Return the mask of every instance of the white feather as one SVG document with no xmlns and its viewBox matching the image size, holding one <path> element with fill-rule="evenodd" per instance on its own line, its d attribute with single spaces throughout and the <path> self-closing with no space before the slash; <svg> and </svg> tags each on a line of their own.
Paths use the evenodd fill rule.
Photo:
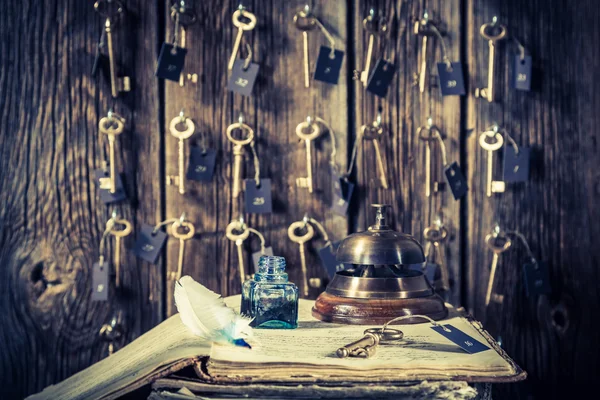
<svg viewBox="0 0 600 400">
<path fill-rule="evenodd" d="M 189 276 L 183 276 L 175 285 L 175 289 L 174 296 L 176 305 L 183 323 L 196 335 L 213 340 L 217 340 L 219 335 L 226 335 L 230 339 L 239 339 L 251 335 L 251 328 L 249 327 L 250 319 L 241 316 L 235 313 L 231 308 L 227 307 L 220 295 L 210 290 L 199 283 Z"/>
</svg>

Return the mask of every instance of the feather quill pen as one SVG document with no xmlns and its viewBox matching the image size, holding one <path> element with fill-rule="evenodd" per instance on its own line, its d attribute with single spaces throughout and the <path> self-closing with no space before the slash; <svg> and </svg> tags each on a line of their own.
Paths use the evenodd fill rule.
<svg viewBox="0 0 600 400">
<path fill-rule="evenodd" d="M 252 335 L 252 330 L 249 325 L 252 319 L 240 315 L 226 305 L 222 297 L 199 283 L 189 276 L 185 276 L 175 283 L 174 299 L 182 321 L 194 334 L 211 341 L 226 342 L 250 348 L 249 344 L 244 340 Z"/>
</svg>

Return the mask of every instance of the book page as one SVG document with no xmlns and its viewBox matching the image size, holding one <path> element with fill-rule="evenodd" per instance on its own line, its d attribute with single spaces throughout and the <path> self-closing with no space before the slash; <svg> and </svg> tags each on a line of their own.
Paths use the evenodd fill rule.
<svg viewBox="0 0 600 400">
<path fill-rule="evenodd" d="M 397 325 L 392 327 L 404 331 L 404 338 L 398 342 L 378 346 L 376 355 L 370 359 L 358 358 L 339 358 L 336 354 L 337 349 L 362 337 L 365 329 L 378 326 L 361 326 L 324 323 L 313 318 L 310 311 L 314 302 L 301 299 L 299 325 L 296 330 L 277 330 L 257 329 L 253 331 L 254 336 L 249 342 L 253 349 L 217 344 L 213 346 L 209 366 L 209 373 L 219 375 L 221 370 L 227 370 L 227 364 L 239 366 L 243 364 L 246 371 L 254 364 L 270 364 L 318 366 L 361 371 L 385 369 L 412 370 L 416 369 L 429 370 L 459 370 L 463 372 L 485 373 L 494 372 L 515 373 L 514 368 L 490 346 L 488 342 L 473 326 L 466 318 L 457 316 L 444 320 L 443 323 L 452 325 L 489 347 L 491 349 L 475 354 L 468 354 L 458 346 L 433 330 L 431 323 L 408 325 Z"/>
</svg>

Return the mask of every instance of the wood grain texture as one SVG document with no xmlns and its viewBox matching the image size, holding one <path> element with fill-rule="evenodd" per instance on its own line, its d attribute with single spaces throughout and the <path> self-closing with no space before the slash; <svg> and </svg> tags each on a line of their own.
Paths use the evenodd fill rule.
<svg viewBox="0 0 600 400">
<path fill-rule="evenodd" d="M 296 126 L 310 116 L 323 118 L 331 125 L 337 136 L 337 158 L 340 165 L 345 166 L 347 123 L 346 73 L 342 73 L 337 86 L 311 80 L 311 88 L 305 89 L 302 65 L 302 36 L 292 23 L 293 16 L 305 3 L 297 1 L 244 2 L 244 6 L 258 18 L 257 28 L 244 34 L 241 51 L 245 56 L 244 43 L 252 45 L 254 62 L 260 65 L 259 79 L 250 98 L 226 91 L 228 75 L 227 65 L 237 30 L 232 23 L 232 15 L 239 3 L 208 1 L 195 5 L 200 23 L 192 25 L 187 34 L 189 46 L 193 49 L 187 54 L 185 71 L 201 75 L 197 85 L 187 83 L 183 89 L 175 82 L 166 81 L 165 119 L 167 124 L 183 109 L 196 123 L 197 131 L 206 134 L 211 147 L 219 152 L 213 182 L 206 184 L 188 181 L 188 193 L 181 195 L 175 186 L 166 187 L 167 217 L 175 217 L 184 212 L 196 227 L 196 237 L 187 243 L 183 273 L 190 275 L 211 289 L 225 295 L 240 294 L 240 286 L 237 251 L 234 243 L 225 237 L 225 229 L 231 221 L 243 215 L 247 224 L 261 232 L 276 254 L 286 257 L 290 280 L 300 285 L 302 281 L 298 245 L 288 240 L 287 229 L 291 223 L 302 219 L 305 213 L 323 223 L 332 239 L 341 239 L 347 235 L 347 220 L 329 210 L 331 181 L 329 171 L 330 138 L 325 133 L 313 143 L 313 164 L 315 191 L 312 195 L 305 189 L 296 187 L 296 177 L 306 176 L 306 158 L 304 145 L 295 134 Z M 237 122 L 240 111 L 244 114 L 245 122 L 255 130 L 256 149 L 260 160 L 261 177 L 272 179 L 274 213 L 258 215 L 244 214 L 243 193 L 236 200 L 232 194 L 232 146 L 225 134 L 228 126 Z M 336 39 L 338 49 L 346 50 L 346 9 L 334 2 L 316 1 L 313 10 Z M 325 278 L 316 250 L 324 245 L 322 239 L 316 237 L 307 247 L 308 276 Z M 177 141 L 166 131 L 165 136 L 166 174 L 177 174 Z M 246 274 L 254 273 L 250 253 L 260 251 L 260 242 L 254 234 L 244 244 Z M 316 30 L 309 32 L 309 50 L 313 71 L 319 46 L 328 44 L 322 34 Z M 169 272 L 176 270 L 179 242 L 170 239 L 167 251 Z M 243 173 L 244 178 L 254 178 L 251 150 L 246 146 Z M 173 314 L 172 289 L 174 281 L 167 281 L 167 315 Z M 201 137 L 198 132 L 189 141 L 198 143 Z M 172 21 L 167 17 L 167 33 L 172 31 Z M 315 298 L 319 291 L 312 288 L 310 297 Z"/>
<path fill-rule="evenodd" d="M 0 310 L 0 338 L 4 344 L 0 350 L 0 398 L 20 398 L 67 377 L 107 355 L 107 344 L 99 339 L 99 328 L 114 316 L 120 317 L 125 328 L 125 335 L 116 345 L 128 342 L 159 321 L 158 303 L 148 304 L 146 283 L 149 276 L 159 271 L 139 264 L 126 254 L 125 246 L 130 246 L 132 238 L 126 238 L 122 250 L 123 289 L 118 295 L 112 287 L 110 303 L 94 303 L 90 301 L 92 263 L 98 259 L 98 246 L 106 221 L 115 207 L 124 218 L 137 225 L 137 221 L 155 213 L 159 202 L 152 200 L 146 203 L 135 202 L 143 195 L 159 200 L 158 190 L 150 185 L 159 165 L 142 168 L 138 158 L 155 159 L 158 141 L 148 134 L 157 127 L 157 84 L 141 66 L 148 64 L 154 45 L 154 11 L 142 6 L 143 2 L 130 2 L 128 16 L 124 24 L 131 34 L 116 33 L 116 50 L 122 72 L 132 74 L 138 68 L 142 73 L 133 76 L 137 95 L 130 94 L 113 103 L 106 79 L 90 77 L 96 45 L 103 23 L 93 9 L 93 3 L 76 1 L 4 3 L 0 19 L 0 60 L 1 121 L 0 150 Z M 129 195 L 135 199 L 133 204 L 107 208 L 98 198 L 93 172 L 108 155 L 107 139 L 98 133 L 98 120 L 112 107 L 130 122 L 136 114 L 136 124 L 129 124 L 117 146 L 117 169 L 126 172 L 124 177 Z M 114 253 L 112 244 L 106 254 Z"/>
<path fill-rule="evenodd" d="M 597 268 L 599 237 L 597 198 L 599 192 L 598 157 L 598 71 L 600 34 L 598 24 L 600 9 L 595 1 L 571 3 L 564 1 L 491 1 L 469 0 L 467 9 L 468 57 L 470 61 L 470 95 L 468 99 L 467 128 L 473 132 L 467 137 L 468 177 L 471 190 L 468 198 L 466 246 L 467 276 L 467 305 L 496 338 L 502 338 L 503 347 L 529 374 L 528 381 L 515 387 L 500 387 L 499 396 L 505 398 L 510 390 L 512 398 L 553 398 L 568 391 L 574 393 L 582 389 L 577 384 L 594 382 L 599 366 L 600 348 L 587 338 L 597 337 L 598 322 L 592 311 L 600 300 Z M 508 185 L 506 193 L 485 197 L 485 154 L 477 143 L 480 132 L 495 121 L 504 126 L 519 145 L 533 147 L 532 176 L 526 184 Z M 518 230 L 525 235 L 536 257 L 548 263 L 553 292 L 551 296 L 525 297 L 522 266 L 528 260 L 523 245 L 517 242 L 501 257 L 496 290 L 506 296 L 503 304 L 492 304 L 485 310 L 484 300 L 492 254 L 484 245 L 483 238 L 491 229 L 495 220 L 506 230 Z M 508 40 L 500 45 L 496 80 L 498 103 L 490 104 L 472 96 L 474 88 L 485 83 L 487 78 L 488 46 L 478 31 L 482 23 L 489 22 L 495 14 L 532 54 L 536 77 L 533 92 L 520 92 L 508 87 L 513 71 L 511 61 L 518 48 Z M 500 155 L 495 166 L 500 174 Z"/>
<path fill-rule="evenodd" d="M 445 144 L 449 162 L 460 159 L 460 125 L 461 119 L 460 98 L 456 96 L 442 98 L 436 82 L 437 71 L 435 63 L 442 60 L 440 42 L 435 38 L 429 37 L 428 66 L 430 74 L 426 91 L 421 94 L 413 78 L 414 73 L 418 72 L 422 39 L 413 34 L 413 22 L 421 18 L 425 9 L 429 12 L 430 17 L 443 33 L 448 46 L 450 60 L 459 60 L 461 44 L 460 27 L 460 1 L 430 1 L 420 6 L 420 1 L 355 1 L 353 21 L 356 47 L 356 69 L 363 69 L 367 50 L 368 35 L 361 23 L 371 9 L 390 20 L 389 37 L 377 40 L 374 48 L 373 63 L 385 53 L 385 57 L 395 64 L 397 71 L 386 98 L 382 99 L 366 91 L 361 83 L 355 82 L 356 104 L 354 124 L 354 139 L 361 126 L 375 121 L 379 106 L 382 110 L 382 122 L 385 128 L 383 144 L 389 189 L 383 189 L 377 184 L 378 172 L 372 145 L 366 141 L 357 158 L 356 176 L 360 191 L 355 198 L 356 219 L 354 229 L 358 231 L 365 230 L 374 221 L 374 214 L 370 205 L 374 203 L 386 203 L 392 205 L 395 229 L 414 235 L 417 240 L 424 245 L 423 230 L 432 224 L 439 213 L 449 234 L 444 244 L 444 253 L 452 284 L 448 299 L 455 304 L 459 303 L 461 292 L 461 258 L 459 241 L 460 219 L 460 203 L 454 199 L 448 187 L 443 192 L 434 193 L 428 198 L 425 194 L 425 143 L 417 138 L 416 130 L 426 124 L 429 115 L 445 137 Z M 436 146 L 432 146 L 433 173 L 437 180 L 444 181 L 440 154 Z"/>
</svg>

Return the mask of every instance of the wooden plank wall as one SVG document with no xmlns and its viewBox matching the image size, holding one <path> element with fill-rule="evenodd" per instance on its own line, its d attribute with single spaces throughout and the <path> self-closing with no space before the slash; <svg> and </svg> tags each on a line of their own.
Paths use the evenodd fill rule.
<svg viewBox="0 0 600 400">
<path fill-rule="evenodd" d="M 236 32 L 230 18 L 240 2 L 196 1 L 199 22 L 187 29 L 189 51 L 185 71 L 199 75 L 198 83 L 186 82 L 185 88 L 154 78 L 155 61 L 162 41 L 171 39 L 173 24 L 169 15 L 170 2 L 127 1 L 127 18 L 115 33 L 120 72 L 133 76 L 133 92 L 112 100 L 107 79 L 90 77 L 90 69 L 103 22 L 89 2 L 59 0 L 6 3 L 0 19 L 0 340 L 9 344 L 0 348 L 0 389 L 3 398 L 19 398 L 64 378 L 106 356 L 108 344 L 100 340 L 97 330 L 116 316 L 122 319 L 126 331 L 117 348 L 175 312 L 169 272 L 177 270 L 179 243 L 172 238 L 157 265 L 139 261 L 124 249 L 133 246 L 134 234 L 125 240 L 122 253 L 123 289 L 104 304 L 90 303 L 91 265 L 98 257 L 98 245 L 106 222 L 114 208 L 135 227 L 186 214 L 196 228 L 196 236 L 186 244 L 184 271 L 223 295 L 239 293 L 238 260 L 235 245 L 225 237 L 225 226 L 243 212 L 242 198 L 232 198 L 232 148 L 224 133 L 243 111 L 246 122 L 256 131 L 262 176 L 273 179 L 275 212 L 270 215 L 245 215 L 247 223 L 264 234 L 269 246 L 288 259 L 291 281 L 301 282 L 298 247 L 287 238 L 287 227 L 306 213 L 323 223 L 333 239 L 342 239 L 348 232 L 366 229 L 373 219 L 370 203 L 385 202 L 394 205 L 393 226 L 422 240 L 423 229 L 432 223 L 439 210 L 450 233 L 443 251 L 453 279 L 450 301 L 464 306 L 480 318 L 530 376 L 525 384 L 497 387 L 497 395 L 544 398 L 564 386 L 591 380 L 599 373 L 600 348 L 594 341 L 597 324 L 588 314 L 598 302 L 598 216 L 594 201 L 599 192 L 597 126 L 598 95 L 593 84 L 597 80 L 599 11 L 593 0 L 577 2 L 454 0 L 356 0 L 344 2 L 314 1 L 310 5 L 346 53 L 338 86 L 313 81 L 310 90 L 303 87 L 301 35 L 292 23 L 293 13 L 305 4 L 299 0 L 244 1 L 243 5 L 258 16 L 258 28 L 244 35 L 262 69 L 253 98 L 243 98 L 225 91 L 227 63 Z M 359 153 L 352 179 L 358 184 L 348 219 L 330 212 L 328 157 L 332 146 L 327 134 L 318 139 L 313 148 L 316 194 L 295 187 L 295 178 L 305 173 L 305 149 L 293 131 L 309 115 L 327 120 L 336 132 L 338 165 L 346 167 L 359 128 L 374 121 L 380 107 L 385 131 L 383 146 L 390 190 L 377 187 L 375 156 L 368 142 Z M 499 101 L 493 105 L 473 97 L 474 88 L 483 84 L 487 75 L 487 44 L 479 35 L 479 26 L 495 15 L 530 49 L 539 78 L 531 94 L 507 89 L 512 68 L 498 67 Z M 489 199 L 484 194 L 485 156 L 477 142 L 478 134 L 494 120 L 508 129 L 518 143 L 535 148 L 532 181 Z M 504 304 L 483 307 L 491 257 L 482 240 L 494 223 L 524 233 L 536 255 L 549 263 L 553 295 L 527 299 L 522 282 L 523 247 L 518 243 L 500 259 L 498 290 L 506 295 Z M 469 96 L 441 98 L 432 61 L 430 85 L 422 95 L 412 81 L 420 59 L 421 39 L 412 34 L 412 24 L 426 10 L 441 28 L 453 59 L 463 61 Z M 201 131 L 219 155 L 214 180 L 207 184 L 188 182 L 188 193 L 180 195 L 175 187 L 165 185 L 165 176 L 177 173 L 177 144 L 167 125 L 182 110 L 195 121 L 197 132 L 187 143 L 199 143 Z M 415 134 L 430 115 L 443 133 L 450 161 L 458 160 L 466 173 L 470 189 L 466 199 L 456 203 L 449 190 L 427 198 L 424 193 L 424 145 Z M 108 155 L 107 141 L 98 133 L 97 122 L 112 108 L 127 119 L 127 129 L 117 144 L 117 169 L 122 171 L 130 202 L 107 208 L 98 198 L 92 172 Z M 368 39 L 361 22 L 371 9 L 389 19 L 389 38 L 376 42 L 374 59 L 384 52 L 398 67 L 386 99 L 368 94 L 359 82 L 352 80 L 353 70 L 362 70 Z M 309 276 L 325 278 L 316 251 L 324 243 L 319 238 L 307 247 Z M 244 243 L 246 271 L 253 272 L 250 254 L 260 248 L 255 236 Z M 313 68 L 319 46 L 328 42 L 315 30 L 309 40 Z M 499 48 L 499 65 L 504 66 L 516 48 L 507 42 Z M 433 38 L 428 59 L 441 60 L 440 46 Z M 251 154 L 246 152 L 246 178 L 253 175 Z"/>
</svg>

